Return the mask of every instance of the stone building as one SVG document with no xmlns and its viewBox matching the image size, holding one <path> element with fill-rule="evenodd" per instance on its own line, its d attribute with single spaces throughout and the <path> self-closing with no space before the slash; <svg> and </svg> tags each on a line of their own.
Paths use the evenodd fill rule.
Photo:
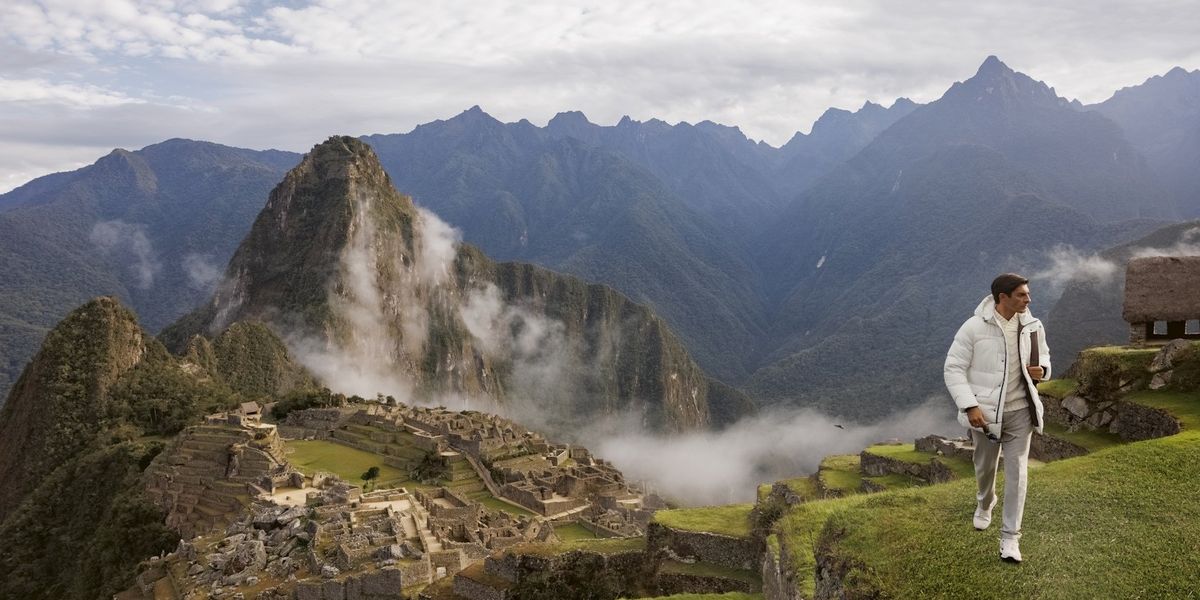
<svg viewBox="0 0 1200 600">
<path fill-rule="evenodd" d="M 1200 256 L 1190 257 L 1151 257 L 1130 259 L 1126 274 L 1123 319 L 1130 324 L 1130 344 L 1141 344 L 1167 341 L 1173 339 L 1200 339 L 1200 330 L 1197 326 L 1197 321 L 1200 317 Z"/>
</svg>

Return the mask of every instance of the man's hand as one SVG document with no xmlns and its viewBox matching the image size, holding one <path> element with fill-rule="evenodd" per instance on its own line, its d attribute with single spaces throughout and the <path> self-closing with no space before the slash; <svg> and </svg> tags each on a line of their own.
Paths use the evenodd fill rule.
<svg viewBox="0 0 1200 600">
<path fill-rule="evenodd" d="M 967 414 L 969 422 L 972 427 L 983 429 L 987 423 L 983 413 L 979 406 L 975 406 L 967 410 Z"/>
<path fill-rule="evenodd" d="M 1029 374 L 1034 381 L 1041 381 L 1044 376 L 1045 372 L 1043 367 L 1030 365 L 1027 368 Z"/>
</svg>

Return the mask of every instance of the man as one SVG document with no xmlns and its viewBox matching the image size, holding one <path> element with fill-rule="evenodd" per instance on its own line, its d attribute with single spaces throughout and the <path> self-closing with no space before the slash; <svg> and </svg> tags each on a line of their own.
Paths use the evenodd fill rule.
<svg viewBox="0 0 1200 600">
<path fill-rule="evenodd" d="M 958 421 L 970 429 L 974 445 L 974 466 L 978 487 L 973 524 L 978 531 L 989 528 L 996 499 L 994 485 L 1000 450 L 1005 456 L 1005 478 L 1002 527 L 1000 531 L 1000 556 L 1002 560 L 1020 564 L 1019 540 L 1027 485 L 1028 457 L 1032 432 L 1042 432 L 1043 408 L 1035 384 L 1050 377 L 1050 356 L 1041 322 L 1029 314 L 1030 295 L 1027 279 L 1012 273 L 999 275 L 992 283 L 990 295 L 982 300 L 971 317 L 958 329 L 944 365 L 944 381 L 959 411 Z"/>
</svg>

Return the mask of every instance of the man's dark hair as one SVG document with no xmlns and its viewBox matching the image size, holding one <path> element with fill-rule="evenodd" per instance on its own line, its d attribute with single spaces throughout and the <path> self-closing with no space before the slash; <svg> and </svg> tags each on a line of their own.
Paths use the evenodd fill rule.
<svg viewBox="0 0 1200 600">
<path fill-rule="evenodd" d="M 1012 295 L 1015 290 L 1022 285 L 1028 284 L 1029 280 L 1021 276 L 1014 273 L 1004 273 L 995 278 L 991 285 L 991 291 L 994 301 L 998 303 L 1000 294 Z"/>
</svg>

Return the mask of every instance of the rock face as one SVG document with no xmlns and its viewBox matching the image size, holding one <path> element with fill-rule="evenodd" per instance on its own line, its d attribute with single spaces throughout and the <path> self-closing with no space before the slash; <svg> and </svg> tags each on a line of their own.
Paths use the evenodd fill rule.
<svg viewBox="0 0 1200 600">
<path fill-rule="evenodd" d="M 267 204 L 227 268 L 225 281 L 210 302 L 163 333 L 166 343 L 180 350 L 194 334 L 217 335 L 237 321 L 264 321 L 308 361 L 306 365 L 332 385 L 354 378 L 360 387 L 344 390 L 370 397 L 381 391 L 398 396 L 466 397 L 492 403 L 502 412 L 520 398 L 532 413 L 549 416 L 548 424 L 633 409 L 654 429 L 692 430 L 737 417 L 753 408 L 745 397 L 706 377 L 659 317 L 612 290 L 525 264 L 495 264 L 476 249 L 458 243 L 453 230 L 395 190 L 372 150 L 359 140 L 337 136 L 315 147 L 271 194 Z"/>
</svg>

